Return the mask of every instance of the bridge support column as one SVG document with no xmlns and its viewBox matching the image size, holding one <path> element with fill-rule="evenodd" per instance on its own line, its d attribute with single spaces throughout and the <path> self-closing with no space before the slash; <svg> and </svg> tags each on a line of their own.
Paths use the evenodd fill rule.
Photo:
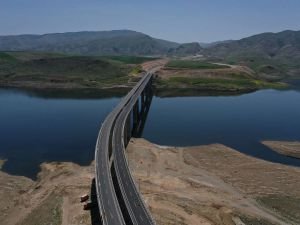
<svg viewBox="0 0 300 225">
<path fill-rule="evenodd" d="M 151 102 L 152 94 L 152 80 L 153 79 L 149 80 L 149 82 L 145 89 L 146 97 L 145 103 L 147 104 L 144 104 L 148 107 L 150 100 Z"/>
<path fill-rule="evenodd" d="M 146 93 L 147 91 L 146 98 L 146 102 L 147 104 L 145 105 L 148 105 L 150 100 L 151 94 L 151 85 L 150 80 L 146 88 Z"/>
<path fill-rule="evenodd" d="M 136 129 L 138 125 L 140 119 L 139 110 L 139 101 L 138 99 L 133 108 L 133 129 Z"/>
<path fill-rule="evenodd" d="M 146 94 L 144 89 L 141 94 L 141 104 L 142 108 L 141 106 L 141 110 L 142 112 L 145 107 L 146 99 Z"/>
</svg>

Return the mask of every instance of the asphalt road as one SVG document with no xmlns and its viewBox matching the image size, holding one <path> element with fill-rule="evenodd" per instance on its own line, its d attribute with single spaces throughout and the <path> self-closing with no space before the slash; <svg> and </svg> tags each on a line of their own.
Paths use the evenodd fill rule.
<svg viewBox="0 0 300 225">
<path fill-rule="evenodd" d="M 131 103 L 133 98 L 137 98 L 140 96 L 138 94 L 143 90 L 145 85 L 148 81 L 152 75 L 148 72 L 137 84 L 121 101 L 108 116 L 102 125 L 99 133 L 96 145 L 95 158 L 95 165 L 96 183 L 97 197 L 101 216 L 104 224 L 113 225 L 119 225 L 126 224 L 121 211 L 120 203 L 117 197 L 115 188 L 112 179 L 110 159 L 115 161 L 114 165 L 117 165 L 120 161 L 110 157 L 115 157 L 120 154 L 115 154 L 115 150 L 114 148 L 110 149 L 112 145 L 112 132 L 115 126 L 121 126 L 117 123 L 124 122 L 120 120 L 116 121 L 122 112 L 123 114 L 125 107 L 130 113 L 129 102 Z M 133 211 L 129 208 L 128 209 L 131 218 L 135 218 L 136 212 L 140 217 L 140 212 Z M 131 202 L 131 199 L 126 199 L 126 207 L 129 207 L 128 201 Z M 123 189 L 123 183 L 119 183 L 120 187 L 117 188 Z M 120 177 L 119 170 L 116 170 L 118 178 Z M 128 170 L 128 175 L 132 181 L 129 169 Z M 147 223 L 133 223 L 136 224 L 149 224 Z M 146 208 L 142 203 L 141 208 Z M 114 153 L 110 154 L 111 149 Z M 146 220 L 148 218 L 144 217 L 142 218 Z M 134 202 L 136 202 L 137 194 Z M 124 166 L 124 161 L 121 165 Z M 134 182 L 131 184 L 134 185 Z"/>
<path fill-rule="evenodd" d="M 145 81 L 131 98 L 127 105 L 123 108 L 121 113 L 117 118 L 113 133 L 113 137 L 112 141 L 113 145 L 115 162 L 115 167 L 122 194 L 131 217 L 134 224 L 145 225 L 151 225 L 155 224 L 152 218 L 150 213 L 147 209 L 141 195 L 137 189 L 134 181 L 131 175 L 125 153 L 125 148 L 123 140 L 124 140 L 123 135 L 125 131 L 125 126 L 127 118 L 129 114 L 145 87 L 148 83 L 151 78 L 150 73 Z"/>
</svg>

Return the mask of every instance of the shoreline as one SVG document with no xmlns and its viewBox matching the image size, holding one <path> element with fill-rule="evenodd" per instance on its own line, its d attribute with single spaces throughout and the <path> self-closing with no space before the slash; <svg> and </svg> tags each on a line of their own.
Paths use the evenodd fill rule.
<svg viewBox="0 0 300 225">
<path fill-rule="evenodd" d="M 264 90 L 289 90 L 289 88 L 245 88 L 235 89 L 197 88 L 194 87 L 176 88 L 158 87 L 154 86 L 154 95 L 161 97 L 171 97 L 206 96 L 232 96 L 245 94 L 249 93 L 253 93 L 257 91 Z M 119 85 L 115 86 L 98 88 L 92 87 L 66 87 L 34 86 L 26 86 L 10 85 L 6 85 L 0 84 L 0 89 L 7 90 L 13 90 L 34 93 L 34 92 L 39 93 L 42 95 L 45 93 L 54 92 L 66 93 L 87 92 L 93 94 L 101 93 L 106 96 L 116 96 L 122 96 L 128 92 L 133 87 L 130 85 Z"/>
<path fill-rule="evenodd" d="M 0 172 L 3 166 L 7 160 L 3 159 L 0 159 Z"/>
<path fill-rule="evenodd" d="M 54 84 L 56 85 L 54 85 L 50 83 L 46 83 L 42 84 L 40 83 L 24 85 L 24 83 L 20 84 L 12 83 L 6 84 L 0 83 L 0 88 L 9 88 L 22 89 L 41 90 L 86 90 L 84 89 L 91 90 L 100 90 L 105 91 L 103 90 L 122 89 L 128 89 L 130 90 L 134 85 L 135 84 L 129 85 L 115 85 L 104 87 L 106 86 L 101 87 L 83 86 L 77 85 L 79 84 L 61 85 Z"/>
<path fill-rule="evenodd" d="M 37 180 L 32 180 L 26 177 L 6 174 L 0 170 L 0 216 L 1 224 L 13 225 L 17 224 L 28 225 L 43 224 L 50 223 L 54 225 L 67 225 L 71 224 L 78 225 L 82 224 L 87 225 L 91 224 L 91 219 L 90 211 L 83 210 L 83 205 L 80 201 L 80 196 L 84 194 L 90 194 L 92 188 L 93 176 L 93 163 L 89 166 L 80 166 L 76 164 L 68 162 L 53 162 L 49 163 L 42 163 L 40 166 L 41 170 L 38 175 Z"/>
<path fill-rule="evenodd" d="M 128 162 L 138 188 L 141 192 L 158 225 L 167 224 L 204 224 L 208 225 L 221 224 L 227 225 L 250 224 L 260 224 L 263 220 L 265 225 L 282 224 L 299 224 L 300 218 L 300 203 L 300 190 L 294 187 L 300 186 L 300 168 L 269 162 L 246 155 L 223 145 L 219 144 L 185 147 L 162 146 L 151 143 L 144 139 L 132 139 L 127 149 Z M 53 220 L 57 225 L 78 224 L 90 225 L 90 212 L 83 210 L 79 198 L 82 194 L 90 193 L 94 175 L 94 164 L 83 166 L 68 162 L 41 163 L 41 170 L 36 181 L 23 177 L 8 175 L 0 170 L 0 198 L 2 202 L 0 209 L 0 219 L 9 224 L 21 223 L 28 225 L 39 223 L 44 219 Z M 48 216 L 50 210 L 56 210 L 57 214 Z M 19 211 L 23 213 L 15 214 Z"/>
<path fill-rule="evenodd" d="M 300 192 L 294 188 L 300 185 L 300 168 L 270 162 L 252 157 L 220 144 L 186 147 L 159 146 L 142 139 L 132 139 L 128 147 L 129 166 L 148 206 L 159 224 L 224 224 L 228 225 L 243 224 L 300 224 Z"/>
<path fill-rule="evenodd" d="M 294 158 L 299 159 L 300 159 L 300 142 L 298 141 L 292 141 L 294 142 L 288 141 L 263 141 L 262 144 L 263 144 L 279 154 Z"/>
</svg>

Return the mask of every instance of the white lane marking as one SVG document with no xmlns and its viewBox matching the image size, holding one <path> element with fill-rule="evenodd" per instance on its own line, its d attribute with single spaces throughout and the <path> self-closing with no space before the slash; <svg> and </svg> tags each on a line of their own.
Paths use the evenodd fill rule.
<svg viewBox="0 0 300 225">
<path fill-rule="evenodd" d="M 143 221 L 143 218 L 140 214 L 139 216 L 142 221 Z"/>
</svg>

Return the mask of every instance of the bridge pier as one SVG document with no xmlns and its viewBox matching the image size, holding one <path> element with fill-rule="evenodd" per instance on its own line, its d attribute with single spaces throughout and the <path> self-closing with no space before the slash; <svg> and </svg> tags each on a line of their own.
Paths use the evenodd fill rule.
<svg viewBox="0 0 300 225">
<path fill-rule="evenodd" d="M 146 95 L 146 106 L 148 106 L 150 99 L 150 97 L 151 99 L 153 95 L 152 91 L 152 87 L 151 80 L 150 80 L 146 88 L 147 89 L 145 89 L 147 94 Z"/>
<path fill-rule="evenodd" d="M 145 89 L 144 89 L 141 94 L 141 109 L 142 111 L 145 107 L 146 100 L 146 96 Z"/>
<path fill-rule="evenodd" d="M 133 129 L 135 129 L 138 125 L 140 119 L 139 106 L 139 101 L 138 99 L 133 108 Z"/>
<path fill-rule="evenodd" d="M 142 135 L 145 124 L 146 119 L 149 111 L 153 96 L 153 92 L 152 90 L 151 83 L 149 83 L 145 88 L 143 93 L 141 93 L 141 95 L 139 99 L 137 101 L 133 108 L 133 119 L 132 136 L 135 137 L 141 137 Z M 139 107 L 140 105 L 140 100 L 141 102 L 141 107 Z"/>
<path fill-rule="evenodd" d="M 148 72 L 138 83 L 130 94 L 126 95 L 122 100 L 107 117 L 101 127 L 96 144 L 95 159 L 95 182 L 97 194 L 97 200 L 100 207 L 100 213 L 103 217 L 103 224 L 118 225 L 131 225 L 136 224 L 151 225 L 155 225 L 155 222 L 151 216 L 139 194 L 126 161 L 125 149 L 133 133 L 133 127 L 136 127 L 138 134 L 142 132 L 150 105 L 152 99 L 151 92 L 149 83 L 153 75 Z M 138 203 L 138 207 L 134 204 Z"/>
<path fill-rule="evenodd" d="M 125 147 L 127 146 L 132 136 L 137 137 L 141 137 L 142 133 L 144 127 L 148 112 L 149 111 L 153 95 L 152 84 L 152 78 L 141 93 L 140 96 L 135 103 L 131 111 L 126 119 L 124 130 L 124 143 Z"/>
</svg>

